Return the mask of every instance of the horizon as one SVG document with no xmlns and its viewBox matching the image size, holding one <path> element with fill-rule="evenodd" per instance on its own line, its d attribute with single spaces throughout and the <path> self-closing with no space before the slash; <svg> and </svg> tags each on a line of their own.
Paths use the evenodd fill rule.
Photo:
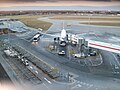
<svg viewBox="0 0 120 90">
<path fill-rule="evenodd" d="M 4 0 L 0 1 L 0 8 L 17 7 L 15 6 L 94 6 L 98 7 L 107 6 L 120 6 L 120 1 L 111 0 L 113 1 L 105 0 L 98 0 L 100 1 L 94 0 L 84 0 L 86 1 L 80 0 L 74 0 L 76 1 L 72 0 L 74 1 L 68 0 L 69 1 L 63 0 L 56 0 L 58 1 L 52 0 L 47 0 L 43 1 L 39 0 L 41 1 L 37 0 L 32 0 L 36 2 L 31 2 L 33 1 L 29 0 L 27 3 L 26 0 L 25 1 L 21 0 L 22 1 L 15 0 L 11 0 L 11 3 L 10 0 L 5 0 L 4 2 L 2 1 Z"/>
<path fill-rule="evenodd" d="M 87 11 L 85 10 L 89 11 L 87 10 L 92 11 L 120 11 L 120 7 L 118 6 L 111 6 L 113 7 L 109 6 L 105 7 L 107 6 L 103 7 L 99 7 L 91 6 L 16 6 L 18 7 L 13 7 L 9 8 L 11 7 L 7 8 L 1 8 L 0 11 L 25 11 L 34 10 L 32 11 L 41 10 L 76 10 L 80 11 L 78 10 Z"/>
</svg>

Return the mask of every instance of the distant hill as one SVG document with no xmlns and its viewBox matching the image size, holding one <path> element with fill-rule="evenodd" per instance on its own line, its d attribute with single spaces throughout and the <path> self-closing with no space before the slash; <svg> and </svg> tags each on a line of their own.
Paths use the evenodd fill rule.
<svg viewBox="0 0 120 90">
<path fill-rule="evenodd" d="M 109 10 L 112 11 L 120 11 L 120 6 L 109 6 L 101 7 L 87 6 L 25 6 L 21 7 L 23 6 L 19 6 L 17 7 L 12 7 L 0 8 L 0 11 L 12 11 L 16 10 L 14 11 L 19 10 L 24 10 L 22 11 L 27 10 L 90 10 L 95 11 L 97 10 L 100 11 L 98 10 L 103 11 Z"/>
</svg>

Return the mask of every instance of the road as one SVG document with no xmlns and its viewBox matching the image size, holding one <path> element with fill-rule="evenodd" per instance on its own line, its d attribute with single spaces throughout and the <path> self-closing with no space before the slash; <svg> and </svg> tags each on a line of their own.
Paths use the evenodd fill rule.
<svg viewBox="0 0 120 90">
<path fill-rule="evenodd" d="M 102 55 L 103 57 L 107 57 L 108 58 L 104 58 L 104 62 L 107 67 L 108 65 L 108 69 L 112 72 L 109 72 L 113 74 L 111 75 L 115 75 L 115 76 L 120 78 L 120 63 L 118 59 L 114 53 L 106 51 L 102 51 Z"/>
<path fill-rule="evenodd" d="M 12 83 L 11 79 L 10 78 L 6 72 L 0 62 L 0 84 L 6 83 L 7 82 L 11 82 Z"/>
<path fill-rule="evenodd" d="M 82 72 L 80 69 L 79 71 L 80 67 L 76 67 L 79 65 L 76 65 L 72 64 L 72 67 L 70 67 L 69 60 L 60 56 L 57 56 L 46 51 L 39 45 L 34 46 L 29 43 L 31 42 L 28 42 L 25 40 L 17 38 L 19 37 L 13 36 L 11 37 L 11 41 L 13 45 L 14 43 L 22 47 L 26 50 L 30 52 L 39 58 L 52 65 L 52 66 L 56 66 L 57 63 L 57 68 L 64 72 L 71 72 L 69 73 L 73 74 L 74 78 L 76 81 L 74 84 L 65 86 L 64 88 L 70 86 L 68 87 L 74 88 L 72 87 L 77 88 L 85 88 L 83 89 L 87 88 L 94 90 L 96 89 L 94 88 L 98 88 L 98 90 L 101 90 L 101 88 L 103 89 L 104 87 L 104 90 L 109 88 L 113 88 L 114 86 L 114 90 L 119 90 L 120 86 L 119 85 L 119 81 L 120 80 L 109 77 L 107 77 L 96 75 L 95 75 L 88 73 Z M 58 85 L 56 85 L 56 88 L 60 86 Z M 75 87 L 73 86 L 78 85 Z M 53 86 L 55 85 L 53 84 L 52 84 Z M 82 69 L 84 70 L 83 67 Z"/>
</svg>

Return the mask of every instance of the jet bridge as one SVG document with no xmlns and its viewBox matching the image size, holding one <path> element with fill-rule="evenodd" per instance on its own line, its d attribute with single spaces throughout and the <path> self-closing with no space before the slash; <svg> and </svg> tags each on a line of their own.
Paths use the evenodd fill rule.
<svg viewBox="0 0 120 90">
<path fill-rule="evenodd" d="M 120 53 L 120 45 L 117 45 L 110 43 L 103 42 L 91 40 L 87 40 L 88 42 L 88 46 L 91 47 L 104 50 L 116 53 Z"/>
</svg>

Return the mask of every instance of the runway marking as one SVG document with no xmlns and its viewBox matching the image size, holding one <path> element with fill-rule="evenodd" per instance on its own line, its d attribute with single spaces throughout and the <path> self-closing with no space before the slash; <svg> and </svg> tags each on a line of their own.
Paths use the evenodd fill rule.
<svg viewBox="0 0 120 90">
<path fill-rule="evenodd" d="M 92 87 L 94 85 L 92 84 L 89 86 Z"/>
<path fill-rule="evenodd" d="M 36 74 L 38 74 L 38 71 L 35 71 Z"/>
<path fill-rule="evenodd" d="M 92 87 L 93 85 L 94 84 L 90 84 L 83 82 L 78 82 L 80 81 L 76 82 L 79 83 L 83 85 L 85 85 L 89 87 Z"/>
<path fill-rule="evenodd" d="M 79 88 L 83 86 L 80 84 L 78 84 L 73 87 L 71 89 Z"/>
<path fill-rule="evenodd" d="M 47 78 L 43 78 L 50 84 L 52 84 Z"/>
<path fill-rule="evenodd" d="M 44 83 L 43 84 L 48 90 L 52 90 Z"/>
<path fill-rule="evenodd" d="M 116 56 L 114 55 L 116 54 L 111 53 L 114 57 L 119 66 L 120 66 L 120 64 Z"/>
<path fill-rule="evenodd" d="M 88 86 L 90 85 L 86 83 L 87 87 Z"/>
<path fill-rule="evenodd" d="M 110 60 L 111 70 L 112 68 L 112 73 L 116 72 L 115 71 L 112 63 L 111 62 Z"/>
<path fill-rule="evenodd" d="M 30 69 L 33 69 L 32 65 L 31 67 L 30 65 Z"/>
<path fill-rule="evenodd" d="M 110 60 L 110 65 L 113 66 L 111 62 Z"/>
<path fill-rule="evenodd" d="M 98 90 L 98 88 L 95 88 L 95 90 Z"/>
<path fill-rule="evenodd" d="M 83 82 L 83 85 L 85 85 L 87 84 Z"/>
<path fill-rule="evenodd" d="M 112 73 L 117 74 L 119 74 L 120 72 L 114 72 L 116 71 L 112 72 Z"/>
</svg>

